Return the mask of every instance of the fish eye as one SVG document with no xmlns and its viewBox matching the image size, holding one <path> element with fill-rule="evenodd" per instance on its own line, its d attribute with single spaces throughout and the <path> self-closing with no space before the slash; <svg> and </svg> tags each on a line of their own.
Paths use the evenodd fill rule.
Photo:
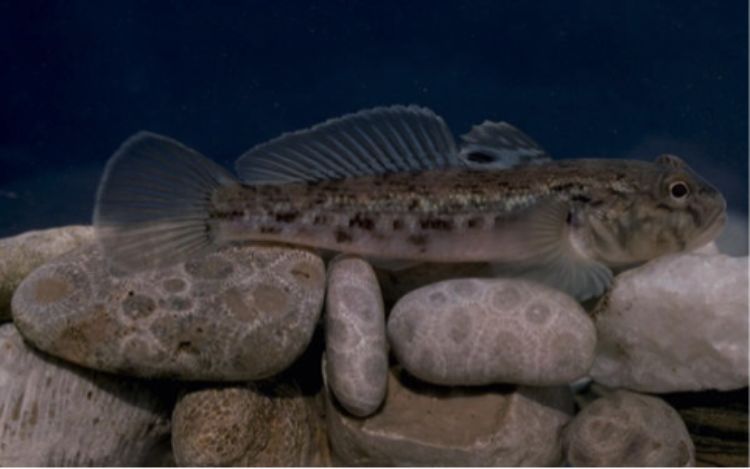
<svg viewBox="0 0 750 469">
<path fill-rule="evenodd" d="M 676 200 L 682 200 L 687 197 L 689 193 L 689 189 L 686 183 L 681 181 L 677 181 L 669 184 L 669 191 L 671 196 Z"/>
</svg>

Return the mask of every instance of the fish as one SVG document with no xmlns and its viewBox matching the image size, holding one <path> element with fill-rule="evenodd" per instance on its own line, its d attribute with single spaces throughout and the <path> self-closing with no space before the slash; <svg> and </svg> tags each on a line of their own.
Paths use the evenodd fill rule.
<svg viewBox="0 0 750 469">
<path fill-rule="evenodd" d="M 610 285 L 614 272 L 663 255 L 698 248 L 716 238 L 726 222 L 726 203 L 720 192 L 695 173 L 681 158 L 666 153 L 653 161 L 600 159 L 553 160 L 539 144 L 508 122 L 483 121 L 456 142 L 444 119 L 426 107 L 397 105 L 364 110 L 329 120 L 252 147 L 235 161 L 238 177 L 200 153 L 168 137 L 142 131 L 125 141 L 108 161 L 98 188 L 93 220 L 100 245 L 113 268 L 125 274 L 172 265 L 225 246 L 253 242 L 287 244 L 397 262 L 492 263 L 499 274 L 532 278 L 559 288 L 580 299 L 601 295 Z"/>
</svg>

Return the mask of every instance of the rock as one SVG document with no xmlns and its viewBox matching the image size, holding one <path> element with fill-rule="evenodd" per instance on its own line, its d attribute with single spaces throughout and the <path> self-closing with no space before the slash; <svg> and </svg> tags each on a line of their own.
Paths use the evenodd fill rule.
<svg viewBox="0 0 750 469">
<path fill-rule="evenodd" d="M 414 290 L 431 284 L 450 279 L 474 277 L 479 278 L 490 278 L 495 277 L 493 266 L 488 263 L 417 263 L 401 267 L 397 265 L 389 266 L 387 262 L 382 265 L 375 263 L 374 265 L 385 303 L 389 309 L 404 295 Z"/>
<path fill-rule="evenodd" d="M 513 279 L 458 279 L 440 282 L 409 293 L 394 306 L 388 321 L 388 338 L 398 361 L 411 373 L 422 380 L 445 385 L 479 385 L 499 382 L 541 386 L 565 384 L 585 375 L 592 362 L 596 339 L 594 326 L 578 303 L 562 292 L 528 281 Z"/>
<path fill-rule="evenodd" d="M 340 408 L 328 393 L 327 419 L 329 435 L 336 463 L 351 466 L 558 466 L 562 458 L 560 437 L 562 428 L 571 418 L 573 406 L 572 397 L 567 387 L 541 388 L 502 386 L 467 388 L 453 388 L 434 386 L 419 381 L 394 368 L 389 375 L 388 394 L 383 407 L 378 413 L 366 419 L 353 418 Z"/>
<path fill-rule="evenodd" d="M 111 276 L 99 249 L 89 249 L 71 253 L 42 266 L 27 277 L 17 290 L 12 303 L 14 318 L 23 335 L 40 349 L 59 357 L 90 368 L 144 377 L 170 377 L 188 380 L 254 380 L 274 375 L 288 367 L 305 349 L 311 338 L 322 307 L 325 277 L 322 260 L 306 251 L 277 247 L 247 247 L 234 247 L 170 268 L 127 276 Z"/>
<path fill-rule="evenodd" d="M 722 255 L 692 254 L 665 256 L 617 276 L 612 289 L 595 310 L 595 322 L 598 333 L 597 355 L 590 374 L 595 381 L 611 387 L 623 387 L 638 391 L 658 393 L 712 389 L 729 390 L 748 386 L 748 258 L 733 258 Z"/>
<path fill-rule="evenodd" d="M 10 320 L 11 316 L 10 304 L 13 293 L 24 277 L 36 268 L 53 258 L 94 241 L 94 229 L 89 226 L 69 226 L 67 227 L 28 232 L 10 238 L 0 239 L 0 322 Z"/>
<path fill-rule="evenodd" d="M 595 401 L 583 409 L 565 429 L 563 443 L 567 463 L 575 467 L 630 466 L 638 467 L 651 466 L 672 466 L 683 467 L 695 465 L 694 448 L 685 426 L 678 413 L 661 399 L 625 391 L 619 391 Z"/>
<path fill-rule="evenodd" d="M 289 384 L 247 384 L 243 385 L 204 389 L 187 393 L 180 398 L 174 410 L 172 444 L 177 464 L 183 466 L 302 466 L 313 465 L 318 447 L 318 430 L 323 424 L 296 386 Z"/>
<path fill-rule="evenodd" d="M 76 368 L 49 357 L 43 356 L 26 345 L 12 323 L 0 326 L 0 444 L 0 466 L 136 466 L 146 463 L 152 450 L 169 431 L 168 407 L 156 393 L 143 382 L 125 380 L 109 375 Z"/>
<path fill-rule="evenodd" d="M 385 397 L 388 369 L 388 362 L 383 301 L 375 273 L 368 263 L 360 259 L 344 257 L 334 261 L 329 268 L 325 323 L 328 384 L 341 405 L 355 416 L 364 417 L 376 411 Z"/>
</svg>

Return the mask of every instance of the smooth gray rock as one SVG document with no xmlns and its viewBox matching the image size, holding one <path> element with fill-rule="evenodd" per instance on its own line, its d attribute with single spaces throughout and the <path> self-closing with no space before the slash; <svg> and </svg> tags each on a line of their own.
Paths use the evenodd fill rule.
<svg viewBox="0 0 750 469">
<path fill-rule="evenodd" d="M 13 293 L 22 280 L 37 267 L 58 256 L 84 245 L 92 243 L 94 239 L 94 229 L 89 226 L 68 226 L 66 227 L 27 232 L 13 237 L 0 239 L 0 322 L 12 319 L 10 304 Z"/>
<path fill-rule="evenodd" d="M 565 429 L 563 441 L 567 461 L 571 466 L 582 467 L 630 466 L 635 467 L 669 466 L 686 467 L 695 465 L 695 450 L 685 425 L 677 412 L 666 403 L 658 398 L 625 391 L 618 391 L 595 401 L 584 408 Z"/>
<path fill-rule="evenodd" d="M 382 410 L 365 420 L 353 417 L 341 409 L 329 393 L 326 417 L 335 463 L 347 466 L 556 466 L 562 461 L 561 440 L 562 427 L 570 420 L 573 410 L 572 395 L 567 387 L 538 388 L 507 386 L 464 388 L 451 388 L 435 386 L 419 381 L 394 368 L 389 375 L 388 394 Z"/>
<path fill-rule="evenodd" d="M 326 356 L 328 384 L 342 406 L 355 416 L 364 417 L 376 411 L 385 397 L 388 371 L 388 361 L 383 300 L 374 271 L 368 263 L 361 259 L 344 257 L 333 261 L 329 268 L 325 323 Z"/>
<path fill-rule="evenodd" d="M 112 276 L 98 249 L 87 249 L 67 254 L 41 267 L 28 276 L 16 291 L 12 303 L 14 319 L 23 335 L 38 348 L 56 356 L 90 368 L 145 377 L 170 377 L 188 380 L 254 380 L 274 375 L 288 367 L 306 348 L 311 338 L 322 307 L 325 277 L 322 260 L 306 251 L 277 247 L 247 247 L 234 247 L 166 269 L 127 276 Z"/>
<path fill-rule="evenodd" d="M 748 386 L 748 258 L 734 258 L 722 255 L 689 253 L 662 257 L 616 277 L 612 289 L 597 306 L 594 317 L 598 334 L 597 354 L 590 375 L 596 381 L 609 387 L 622 387 L 638 391 L 656 393 L 713 389 L 724 390 L 736 389 Z"/>
<path fill-rule="evenodd" d="M 561 292 L 529 281 L 513 279 L 457 279 L 436 283 L 409 293 L 394 306 L 388 321 L 388 338 L 398 361 L 412 374 L 426 381 L 447 385 L 478 385 L 494 383 L 509 383 L 542 386 L 565 384 L 584 376 L 593 362 L 596 338 L 593 324 L 576 300 Z"/>
<path fill-rule="evenodd" d="M 142 382 L 77 368 L 50 357 L 46 357 L 27 346 L 13 324 L 0 325 L 0 436 L 0 466 L 136 466 L 150 463 L 152 451 L 169 432 L 168 408 L 153 388 Z"/>
<path fill-rule="evenodd" d="M 181 466 L 307 466 L 325 464 L 326 460 L 319 456 L 328 449 L 319 447 L 328 443 L 321 437 L 323 422 L 296 385 L 265 383 L 203 389 L 187 393 L 180 398 L 173 412 L 172 444 L 177 464 Z"/>
</svg>

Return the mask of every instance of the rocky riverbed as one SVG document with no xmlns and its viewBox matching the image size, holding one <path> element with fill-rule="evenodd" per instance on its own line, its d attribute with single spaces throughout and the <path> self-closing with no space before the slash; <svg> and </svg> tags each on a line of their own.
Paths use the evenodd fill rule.
<svg viewBox="0 0 750 469">
<path fill-rule="evenodd" d="M 276 246 L 236 246 L 165 269 L 128 276 L 110 269 L 89 227 L 67 227 L 0 240 L 0 319 L 0 348 L 0 465 L 305 465 L 441 465 L 486 466 L 632 465 L 636 466 L 747 465 L 748 307 L 748 258 L 723 256 L 716 248 L 664 257 L 618 275 L 606 295 L 584 306 L 557 290 L 524 280 L 491 277 L 491 265 L 421 266 L 395 271 L 371 266 L 366 260 L 344 255 L 328 261 L 307 250 Z"/>
</svg>

